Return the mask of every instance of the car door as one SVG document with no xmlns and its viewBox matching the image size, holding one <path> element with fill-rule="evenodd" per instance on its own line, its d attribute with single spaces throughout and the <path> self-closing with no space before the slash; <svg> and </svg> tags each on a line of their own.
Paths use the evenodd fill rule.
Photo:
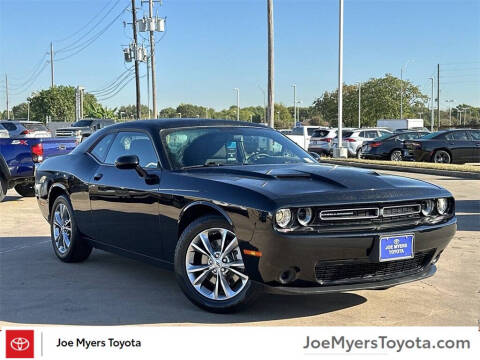
<svg viewBox="0 0 480 360">
<path fill-rule="evenodd" d="M 472 155 L 473 147 L 473 142 L 464 129 L 460 131 L 453 131 L 445 135 L 447 148 L 452 153 L 453 162 L 460 163 L 470 161 Z"/>
<path fill-rule="evenodd" d="M 473 141 L 472 156 L 471 160 L 467 160 L 470 162 L 480 162 L 480 130 L 472 130 L 468 132 Z"/>
<path fill-rule="evenodd" d="M 92 218 L 95 223 L 95 240 L 109 246 L 158 258 L 162 257 L 162 248 L 158 216 L 159 211 L 158 194 L 158 181 L 149 183 L 134 170 L 119 169 L 114 165 L 117 158 L 124 155 L 136 155 L 139 159 L 139 165 L 149 174 L 156 175 L 160 180 L 161 172 L 158 157 L 152 138 L 146 132 L 138 131 L 122 131 L 116 133 L 103 162 L 102 160 L 90 181 L 89 192 Z"/>
</svg>

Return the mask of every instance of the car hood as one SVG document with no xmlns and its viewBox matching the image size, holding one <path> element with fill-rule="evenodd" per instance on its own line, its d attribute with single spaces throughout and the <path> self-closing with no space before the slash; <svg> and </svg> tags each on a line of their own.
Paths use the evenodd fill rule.
<svg viewBox="0 0 480 360">
<path fill-rule="evenodd" d="M 401 176 L 383 175 L 371 170 L 325 164 L 294 164 L 290 165 L 258 165 L 198 168 L 186 171 L 186 175 L 232 185 L 262 194 L 270 199 L 283 204 L 315 204 L 319 202 L 336 204 L 341 203 L 348 204 L 352 202 L 384 202 L 428 198 L 446 196 L 452 196 L 449 192 L 442 188 L 426 182 Z"/>
</svg>

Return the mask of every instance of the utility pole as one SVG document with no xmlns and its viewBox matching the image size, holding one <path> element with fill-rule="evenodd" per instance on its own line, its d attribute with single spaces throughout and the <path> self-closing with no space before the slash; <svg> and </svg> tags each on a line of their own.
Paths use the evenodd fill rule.
<svg viewBox="0 0 480 360">
<path fill-rule="evenodd" d="M 441 125 L 440 103 L 440 64 L 437 64 L 437 103 L 438 121 L 438 129 L 440 129 Z"/>
<path fill-rule="evenodd" d="M 268 125 L 272 128 L 274 128 L 274 64 L 274 33 L 273 10 L 273 0 L 267 0 L 268 31 L 268 110 L 267 115 Z"/>
<path fill-rule="evenodd" d="M 137 24 L 136 13 L 135 0 L 131 0 L 132 6 L 132 18 L 133 34 L 133 38 L 135 54 L 135 68 L 136 90 L 136 113 L 137 121 L 141 116 L 141 109 L 140 88 L 139 65 L 138 55 L 137 46 L 138 48 L 137 31 Z"/>
<path fill-rule="evenodd" d="M 27 121 L 30 121 L 30 101 L 27 101 Z"/>
<path fill-rule="evenodd" d="M 293 87 L 294 99 L 294 126 L 297 124 L 295 123 L 297 118 L 297 109 L 296 92 L 296 84 L 293 84 L 292 87 Z"/>
<path fill-rule="evenodd" d="M 50 55 L 51 73 L 51 88 L 55 87 L 54 86 L 54 57 L 53 48 L 53 44 L 51 41 L 50 46 Z"/>
<path fill-rule="evenodd" d="M 146 73 L 147 79 L 147 100 L 148 114 L 148 118 L 151 119 L 152 117 L 151 118 L 150 100 L 150 72 L 149 63 L 149 59 L 148 55 L 146 59 L 147 71 L 147 75 Z"/>
<path fill-rule="evenodd" d="M 433 76 L 429 78 L 431 81 L 431 132 L 435 131 L 434 130 L 434 80 Z"/>
<path fill-rule="evenodd" d="M 240 119 L 240 93 L 239 88 L 234 88 L 235 92 L 236 90 L 237 104 L 237 121 L 241 120 Z"/>
<path fill-rule="evenodd" d="M 361 82 L 359 82 L 358 85 L 358 128 L 361 128 Z"/>
<path fill-rule="evenodd" d="M 7 121 L 10 117 L 9 108 L 9 101 L 8 84 L 8 77 L 6 73 L 5 72 L 5 77 L 6 95 L 6 103 L 7 117 Z"/>
<path fill-rule="evenodd" d="M 150 55 L 151 59 L 150 63 L 151 65 L 152 83 L 152 87 L 153 109 L 153 117 L 157 119 L 157 114 L 156 91 L 156 78 L 155 73 L 156 75 L 155 66 L 155 49 L 154 32 L 152 28 L 150 31 Z M 151 20 L 153 17 L 153 0 L 149 0 L 149 16 Z"/>
</svg>

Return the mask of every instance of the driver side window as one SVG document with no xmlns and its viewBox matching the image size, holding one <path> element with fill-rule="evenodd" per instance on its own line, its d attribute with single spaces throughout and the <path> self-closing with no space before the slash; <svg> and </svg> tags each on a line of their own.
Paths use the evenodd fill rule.
<svg viewBox="0 0 480 360">
<path fill-rule="evenodd" d="M 129 155 L 134 155 L 138 156 L 140 166 L 144 168 L 158 168 L 158 159 L 152 141 L 146 134 L 139 132 L 119 132 L 116 136 L 110 148 L 105 161 L 106 164 L 114 164 L 116 159 L 120 156 Z"/>
</svg>

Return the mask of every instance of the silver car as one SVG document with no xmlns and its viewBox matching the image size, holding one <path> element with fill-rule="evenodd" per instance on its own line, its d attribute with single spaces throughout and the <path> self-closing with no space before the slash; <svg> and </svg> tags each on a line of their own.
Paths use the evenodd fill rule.
<svg viewBox="0 0 480 360">
<path fill-rule="evenodd" d="M 347 149 L 349 156 L 359 157 L 359 153 L 362 145 L 364 141 L 368 141 L 387 134 L 391 134 L 392 132 L 388 130 L 384 129 L 374 128 L 360 128 L 362 129 L 347 130 L 342 132 L 342 146 Z M 338 147 L 338 135 L 333 141 L 333 147 Z"/>
<path fill-rule="evenodd" d="M 4 121 L 0 121 L 0 131 L 4 130 L 8 132 L 8 136 L 4 137 L 16 138 L 38 138 L 51 137 L 50 131 L 41 122 L 29 121 L 17 121 L 8 120 Z M 0 137 L 3 137 L 1 134 Z"/>
</svg>

